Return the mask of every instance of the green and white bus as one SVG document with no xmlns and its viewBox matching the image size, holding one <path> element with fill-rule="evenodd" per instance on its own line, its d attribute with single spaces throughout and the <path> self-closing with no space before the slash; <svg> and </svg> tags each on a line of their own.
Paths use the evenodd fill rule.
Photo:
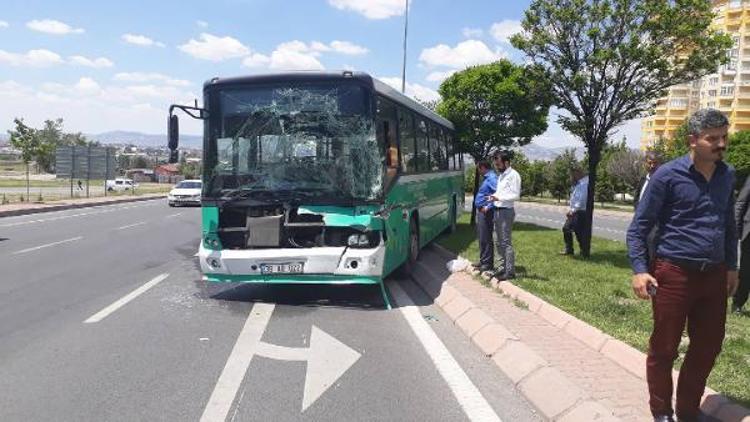
<svg viewBox="0 0 750 422">
<path fill-rule="evenodd" d="M 170 106 L 169 144 L 174 162 L 178 145 L 178 123 L 174 108 L 204 120 L 202 213 L 202 239 L 198 256 L 205 279 L 212 282 L 242 282 L 316 284 L 379 284 L 387 308 L 391 308 L 382 280 L 399 267 L 410 272 L 422 248 L 442 232 L 455 229 L 456 219 L 464 204 L 462 154 L 457 152 L 453 124 L 364 72 L 301 72 L 230 78 L 214 78 L 204 83 L 204 108 L 176 105 Z"/>
</svg>

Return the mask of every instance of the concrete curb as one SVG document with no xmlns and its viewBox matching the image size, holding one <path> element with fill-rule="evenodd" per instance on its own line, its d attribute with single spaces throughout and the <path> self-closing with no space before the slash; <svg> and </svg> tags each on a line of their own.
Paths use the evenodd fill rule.
<svg viewBox="0 0 750 422">
<path fill-rule="evenodd" d="M 505 327 L 488 315 L 451 285 L 445 282 L 428 267 L 418 262 L 418 270 L 411 276 L 445 313 L 498 368 L 509 377 L 531 404 L 548 420 L 583 421 L 618 421 L 611 411 L 589 397 L 578 387 Z M 554 385 L 555 394 L 550 394 L 549 385 Z M 438 253 L 443 257 L 447 253 L 443 251 Z"/>
<path fill-rule="evenodd" d="M 91 202 L 73 203 L 67 203 L 63 204 L 13 210 L 8 210 L 6 211 L 0 210 L 0 217 L 5 217 L 26 215 L 72 209 L 83 208 L 133 202 L 152 200 L 166 197 L 166 194 L 157 194 L 153 195 L 146 195 L 123 198 L 119 198 L 111 200 Z"/>
<path fill-rule="evenodd" d="M 600 330 L 582 321 L 513 284 L 507 281 L 502 281 L 492 278 L 489 283 L 504 294 L 527 305 L 529 310 L 588 346 L 602 354 L 642 380 L 646 381 L 646 355 L 640 351 L 604 333 Z M 701 408 L 703 412 L 721 421 L 734 422 L 750 422 L 750 410 L 733 402 L 710 388 L 706 388 L 702 400 Z M 561 420 L 610 420 L 611 414 L 605 415 L 600 419 L 592 419 L 579 412 L 588 411 L 595 412 L 601 412 L 601 407 L 596 403 L 587 402 L 578 404 L 575 409 L 570 409 Z M 437 244 L 431 246 L 439 255 L 448 259 L 455 259 L 457 255 Z M 486 339 L 484 347 L 477 344 L 486 354 Z M 476 339 L 482 330 L 471 339 L 476 343 Z M 678 372 L 673 370 L 673 376 L 677 376 Z M 530 401 L 536 406 L 532 399 L 527 396 Z"/>
</svg>

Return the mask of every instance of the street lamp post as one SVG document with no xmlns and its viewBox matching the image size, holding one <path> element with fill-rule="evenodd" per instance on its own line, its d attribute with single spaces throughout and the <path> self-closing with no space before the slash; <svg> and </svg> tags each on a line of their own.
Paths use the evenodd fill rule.
<svg viewBox="0 0 750 422">
<path fill-rule="evenodd" d="M 405 93 L 405 81 L 406 69 L 407 47 L 408 21 L 409 5 L 409 0 L 405 0 L 405 24 L 404 29 L 403 52 L 402 77 L 402 94 Z"/>
</svg>

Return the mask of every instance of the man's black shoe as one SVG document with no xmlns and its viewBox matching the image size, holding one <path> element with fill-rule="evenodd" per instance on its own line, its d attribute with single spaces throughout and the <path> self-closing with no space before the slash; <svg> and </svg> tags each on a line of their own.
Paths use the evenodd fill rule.
<svg viewBox="0 0 750 422">
<path fill-rule="evenodd" d="M 490 272 L 494 270 L 492 266 L 480 266 L 478 268 L 480 272 Z"/>
<path fill-rule="evenodd" d="M 674 422 L 674 419 L 669 415 L 661 415 L 659 416 L 655 416 L 654 418 L 654 422 Z"/>
<path fill-rule="evenodd" d="M 741 316 L 744 315 L 743 309 L 744 308 L 735 304 L 732 304 L 731 308 L 731 312 L 734 314 Z"/>
</svg>

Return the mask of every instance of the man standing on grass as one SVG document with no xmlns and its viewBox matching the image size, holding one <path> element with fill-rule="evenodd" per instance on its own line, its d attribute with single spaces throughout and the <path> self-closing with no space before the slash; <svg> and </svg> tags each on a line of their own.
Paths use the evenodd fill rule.
<svg viewBox="0 0 750 422">
<path fill-rule="evenodd" d="M 481 271 L 493 271 L 494 267 L 493 261 L 494 257 L 493 237 L 493 217 L 494 211 L 493 203 L 487 198 L 496 191 L 497 178 L 496 174 L 491 168 L 489 162 L 483 160 L 476 164 L 482 180 L 474 201 L 474 205 L 478 211 L 477 216 L 477 233 L 479 241 L 480 259 L 478 263 L 473 264 L 473 267 Z"/>
<path fill-rule="evenodd" d="M 740 237 L 741 247 L 741 254 L 739 276 L 739 286 L 733 298 L 732 311 L 739 315 L 744 315 L 743 310 L 743 306 L 747 302 L 750 291 L 750 175 L 746 180 L 741 190 L 737 199 L 735 217 L 737 225 L 737 233 Z"/>
<path fill-rule="evenodd" d="M 679 421 L 700 421 L 700 402 L 708 376 L 721 349 L 725 331 L 727 298 L 737 287 L 737 238 L 733 204 L 734 169 L 722 161 L 728 142 L 728 120 L 720 111 L 706 108 L 694 113 L 688 121 L 688 138 L 690 153 L 661 166 L 653 175 L 637 209 L 627 234 L 629 256 L 633 270 L 632 286 L 636 295 L 644 300 L 651 297 L 654 323 L 650 341 L 647 362 L 647 376 L 650 398 L 649 405 L 655 421 L 672 421 L 672 368 L 686 323 L 690 342 L 679 376 L 676 401 L 676 413 Z M 659 225 L 656 258 L 648 269 L 647 236 L 655 224 Z"/>
<path fill-rule="evenodd" d="M 566 221 L 562 229 L 564 237 L 565 248 L 561 255 L 574 255 L 573 242 L 573 233 L 575 233 L 581 252 L 588 251 L 583 242 L 586 242 L 584 234 L 586 209 L 588 192 L 588 186 L 589 178 L 580 167 L 574 167 L 571 171 L 571 177 L 574 186 L 570 199 L 570 208 L 566 215 Z"/>
<path fill-rule="evenodd" d="M 498 258 L 502 263 L 502 270 L 496 272 L 496 276 L 502 280 L 514 279 L 515 275 L 515 255 L 511 240 L 513 222 L 515 218 L 514 203 L 520 199 L 521 189 L 521 176 L 517 171 L 511 168 L 511 152 L 496 152 L 493 156 L 494 163 L 498 172 L 497 189 L 488 199 L 494 201 L 495 248 Z"/>
</svg>

